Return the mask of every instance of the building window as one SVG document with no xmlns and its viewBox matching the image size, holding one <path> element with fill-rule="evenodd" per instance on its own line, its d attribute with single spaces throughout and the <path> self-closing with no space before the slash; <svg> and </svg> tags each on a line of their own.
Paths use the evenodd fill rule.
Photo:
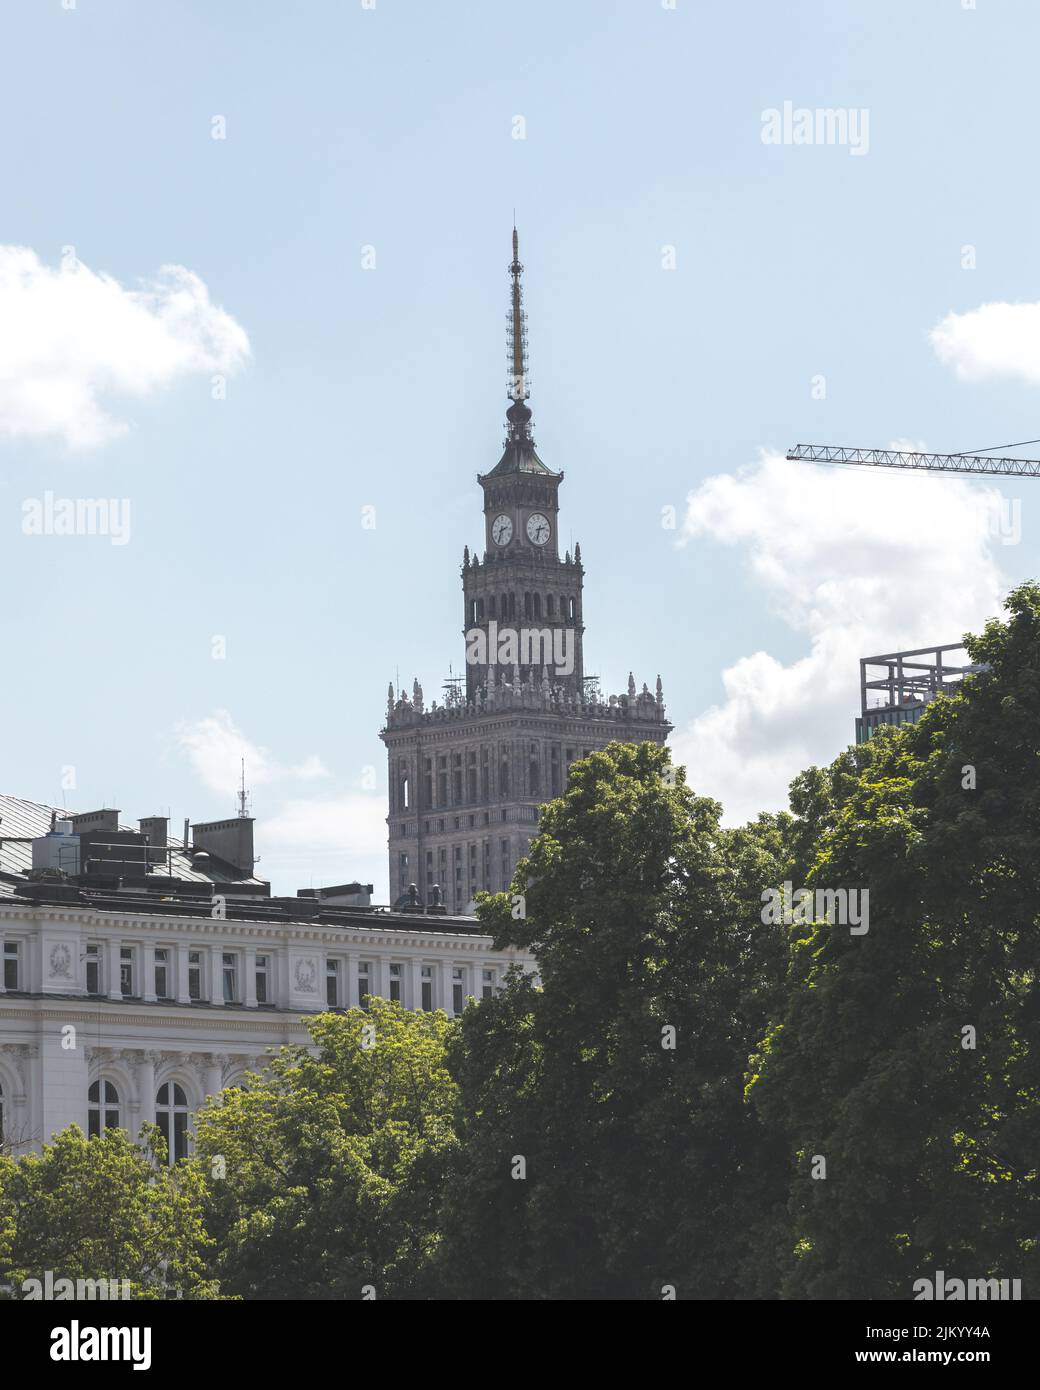
<svg viewBox="0 0 1040 1390">
<path fill-rule="evenodd" d="M 13 942 L 5 942 L 3 956 L 4 986 L 5 990 L 16 991 L 20 990 L 20 944 Z"/>
<path fill-rule="evenodd" d="M 493 997 L 495 984 L 495 973 L 493 969 L 486 969 L 482 971 L 482 999 L 487 1000 Z"/>
<path fill-rule="evenodd" d="M 529 791 L 532 796 L 539 795 L 541 790 L 540 781 L 540 768 L 537 743 L 533 742 L 530 744 L 529 759 Z"/>
<path fill-rule="evenodd" d="M 98 943 L 89 943 L 86 949 L 86 990 L 88 995 L 99 996 L 102 992 L 102 970 L 101 949 Z"/>
<path fill-rule="evenodd" d="M 551 794 L 554 798 L 560 794 L 560 765 L 559 748 L 554 745 L 551 750 L 551 758 L 550 760 L 551 770 L 550 774 L 551 778 Z"/>
<path fill-rule="evenodd" d="M 437 783 L 437 805 L 443 807 L 448 804 L 448 782 L 447 759 L 445 755 L 439 755 L 438 760 Z"/>
<path fill-rule="evenodd" d="M 434 805 L 433 792 L 433 771 L 432 758 L 426 757 L 424 760 L 424 778 L 423 787 L 424 809 L 429 809 Z M 427 823 L 426 830 L 430 829 Z"/>
<path fill-rule="evenodd" d="M 131 997 L 134 993 L 134 953 L 133 948 L 123 946 L 120 950 L 120 990 L 123 997 Z"/>
<path fill-rule="evenodd" d="M 340 965 L 339 960 L 327 959 L 326 966 L 326 1003 L 329 1008 L 337 1008 L 340 1004 Z"/>
<path fill-rule="evenodd" d="M 403 968 L 401 964 L 391 964 L 389 968 L 389 982 L 390 1000 L 400 1002 L 402 997 L 402 984 Z"/>
<path fill-rule="evenodd" d="M 480 768 L 481 790 L 481 799 L 486 802 L 490 797 L 490 784 L 489 780 L 490 774 L 489 768 L 490 764 L 489 749 L 485 746 L 480 749 Z"/>
<path fill-rule="evenodd" d="M 156 948 L 154 955 L 155 959 L 154 970 L 154 989 L 157 999 L 162 1000 L 170 998 L 169 985 L 169 954 L 167 948 Z"/>
<path fill-rule="evenodd" d="M 452 991 L 453 1011 L 455 1015 L 461 1014 L 464 1006 L 464 993 L 463 972 L 462 968 L 454 968 L 452 982 Z"/>
<path fill-rule="evenodd" d="M 237 956 L 233 953 L 223 953 L 222 958 L 223 990 L 223 999 L 225 1003 L 235 1003 L 238 997 L 237 984 Z"/>
<path fill-rule="evenodd" d="M 424 965 L 421 969 L 421 1008 L 425 1011 L 433 1011 L 433 991 L 432 968 Z"/>
<path fill-rule="evenodd" d="M 268 981 L 269 959 L 266 954 L 258 954 L 256 958 L 255 979 L 255 991 L 257 1003 L 264 1004 L 268 1002 Z"/>
<path fill-rule="evenodd" d="M 509 795 L 510 785 L 510 772 L 508 756 L 503 753 L 500 757 L 499 780 L 498 792 L 500 797 L 505 797 Z"/>
<path fill-rule="evenodd" d="M 453 757 L 453 805 L 460 805 L 463 800 L 463 762 L 461 753 L 455 753 Z"/>
<path fill-rule="evenodd" d="M 92 1083 L 88 1093 L 88 1137 L 99 1137 L 105 1129 L 120 1127 L 119 1099 L 117 1091 L 112 1082 L 103 1079 Z"/>
<path fill-rule="evenodd" d="M 157 1124 L 166 1142 L 167 1148 L 167 1160 L 170 1166 L 188 1156 L 187 1130 L 189 1110 L 184 1092 L 180 1084 L 168 1082 L 159 1088 L 156 1100 L 156 1112 Z"/>
<path fill-rule="evenodd" d="M 202 1000 L 202 951 L 188 951 L 188 986 L 189 1000 L 198 1002 Z"/>
<path fill-rule="evenodd" d="M 476 802 L 478 793 L 477 752 L 475 750 L 467 752 L 467 800 L 471 803 Z"/>
<path fill-rule="evenodd" d="M 371 970 L 371 962 L 360 961 L 358 967 L 358 989 L 359 1003 L 362 1008 L 367 1007 L 367 1000 L 370 994 Z"/>
</svg>

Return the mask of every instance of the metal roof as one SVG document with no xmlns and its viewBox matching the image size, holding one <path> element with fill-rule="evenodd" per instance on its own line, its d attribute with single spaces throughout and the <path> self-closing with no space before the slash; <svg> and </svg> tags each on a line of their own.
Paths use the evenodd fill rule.
<svg viewBox="0 0 1040 1390">
<path fill-rule="evenodd" d="M 59 819 L 71 819 L 75 812 L 0 794 L 0 873 L 26 875 L 32 868 L 32 839 L 45 835 L 50 829 L 52 813 Z M 181 880 L 197 882 L 263 884 L 267 881 L 254 876 L 244 876 L 209 852 L 206 869 L 195 868 L 190 851 L 185 851 L 184 841 L 170 836 L 167 849 L 154 848 L 151 856 L 154 869 Z M 0 895 L 9 896 L 15 890 L 0 879 Z M 119 830 L 138 833 L 140 827 L 120 824 Z"/>
</svg>

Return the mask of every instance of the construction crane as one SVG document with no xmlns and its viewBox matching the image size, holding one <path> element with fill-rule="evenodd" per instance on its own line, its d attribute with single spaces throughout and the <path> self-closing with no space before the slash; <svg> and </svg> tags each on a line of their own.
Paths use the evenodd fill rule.
<svg viewBox="0 0 1040 1390">
<path fill-rule="evenodd" d="M 880 468 L 934 471 L 938 472 L 1006 476 L 1040 476 L 1040 460 L 1000 456 L 987 456 L 987 452 L 952 454 L 927 453 L 898 450 L 798 444 L 787 452 L 786 459 L 793 461 L 861 465 Z M 1002 448 L 1022 447 L 1026 444 L 1040 443 L 1039 439 L 994 447 L 990 455 Z"/>
</svg>

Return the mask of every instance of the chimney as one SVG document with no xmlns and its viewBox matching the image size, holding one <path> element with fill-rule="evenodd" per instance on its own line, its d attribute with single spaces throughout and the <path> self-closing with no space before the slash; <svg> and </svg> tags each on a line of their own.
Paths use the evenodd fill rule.
<svg viewBox="0 0 1040 1390">
<path fill-rule="evenodd" d="M 119 832 L 119 810 L 106 808 L 92 812 L 72 816 L 72 825 L 74 833 L 78 834 L 91 831 L 112 832 Z"/>
<path fill-rule="evenodd" d="M 254 818 L 238 816 L 229 819 L 207 823 L 196 823 L 192 828 L 194 849 L 202 849 L 231 865 L 244 877 L 252 877 L 254 866 L 253 841 Z"/>
<path fill-rule="evenodd" d="M 139 829 L 141 834 L 148 836 L 150 846 L 154 848 L 166 848 L 168 841 L 168 818 L 164 816 L 151 816 L 144 818 L 139 818 Z"/>
</svg>

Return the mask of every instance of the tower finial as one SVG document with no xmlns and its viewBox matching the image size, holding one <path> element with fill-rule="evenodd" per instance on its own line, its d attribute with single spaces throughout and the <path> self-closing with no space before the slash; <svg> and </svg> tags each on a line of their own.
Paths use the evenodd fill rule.
<svg viewBox="0 0 1040 1390">
<path fill-rule="evenodd" d="M 512 281 L 507 346 L 509 366 L 508 394 L 512 402 L 507 411 L 508 439 L 531 441 L 531 411 L 525 402 L 529 396 L 526 315 L 523 305 L 523 294 L 521 281 L 523 266 L 519 258 L 518 234 L 514 217 L 512 243 L 513 257 L 509 269 Z"/>
</svg>

